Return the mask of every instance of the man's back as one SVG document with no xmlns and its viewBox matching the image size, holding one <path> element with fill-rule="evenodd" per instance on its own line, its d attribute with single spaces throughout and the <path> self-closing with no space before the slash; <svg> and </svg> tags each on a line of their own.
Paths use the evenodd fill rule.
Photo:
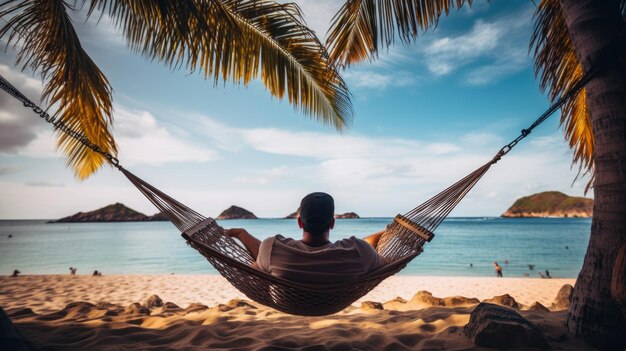
<svg viewBox="0 0 626 351">
<path fill-rule="evenodd" d="M 354 237 L 316 247 L 310 246 L 301 241 L 277 235 L 264 240 L 261 244 L 257 260 L 257 264 L 260 270 L 285 279 L 306 283 L 339 283 L 359 277 L 384 265 L 384 261 L 368 243 Z"/>
</svg>

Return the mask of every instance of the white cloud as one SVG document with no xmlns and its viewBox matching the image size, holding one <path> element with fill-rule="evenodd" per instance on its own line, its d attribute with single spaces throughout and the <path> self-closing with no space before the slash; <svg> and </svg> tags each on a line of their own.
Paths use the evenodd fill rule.
<svg viewBox="0 0 626 351">
<path fill-rule="evenodd" d="M 16 99 L 3 91 L 0 91 L 0 153 L 15 153 L 16 150 L 32 141 L 36 136 L 37 131 L 42 129 L 44 124 L 38 116 Z M 29 99 L 35 103 L 39 103 L 39 100 L 43 86 L 41 81 L 30 77 L 6 65 L 0 64 L 0 74 L 11 84 Z"/>
<path fill-rule="evenodd" d="M 279 129 L 259 128 L 255 129 L 240 130 L 245 142 L 257 150 L 275 154 L 317 158 L 318 159 L 364 157 L 371 155 L 379 155 L 383 157 L 393 157 L 405 153 L 410 149 L 419 150 L 421 144 L 415 141 L 405 139 L 385 138 L 374 138 L 362 136 L 343 135 L 312 132 L 299 132 Z"/>
<path fill-rule="evenodd" d="M 564 143 L 564 138 L 563 134 L 559 133 L 558 134 L 554 134 L 546 136 L 529 137 L 528 143 L 529 141 L 535 147 L 548 149 L 553 148 L 557 148 Z"/>
<path fill-rule="evenodd" d="M 467 33 L 456 36 L 437 37 L 437 32 L 434 33 L 435 37 L 429 40 L 425 38 L 418 42 L 418 52 L 425 56 L 426 65 L 431 74 L 438 76 L 450 75 L 463 67 L 468 67 L 470 72 L 464 73 L 463 81 L 471 85 L 483 85 L 491 83 L 511 74 L 518 72 L 528 65 L 530 61 L 527 52 L 528 39 L 531 31 L 531 21 L 532 17 L 530 11 L 524 11 L 513 17 L 500 18 L 492 22 L 477 20 Z"/>
<path fill-rule="evenodd" d="M 190 140 L 184 135 L 177 135 L 171 132 L 171 128 L 167 128 L 159 123 L 151 113 L 144 111 L 133 111 L 118 106 L 115 110 L 115 126 L 114 133 L 119 145 L 119 158 L 126 164 L 147 164 L 158 165 L 166 163 L 197 162 L 203 162 L 217 159 L 217 154 L 214 150 Z"/>
<path fill-rule="evenodd" d="M 376 90 L 384 90 L 391 87 L 402 87 L 414 85 L 418 82 L 418 78 L 412 73 L 407 71 L 385 72 L 379 72 L 361 69 L 359 70 L 346 71 L 343 76 L 351 88 L 362 88 Z"/>
<path fill-rule="evenodd" d="M 446 37 L 434 40 L 424 49 L 424 53 L 429 57 L 429 69 L 431 64 L 437 64 L 448 63 L 452 65 L 457 61 L 464 61 L 471 60 L 483 55 L 488 52 L 493 50 L 498 46 L 498 42 L 502 37 L 505 31 L 504 25 L 497 23 L 485 23 L 479 19 L 474 25 L 470 32 L 461 36 L 453 37 Z M 434 74 L 437 70 L 431 70 Z"/>
<path fill-rule="evenodd" d="M 243 141 L 251 147 L 259 151 L 272 154 L 317 159 L 317 165 L 308 163 L 307 172 L 300 173 L 302 177 L 324 179 L 328 184 L 339 183 L 345 188 L 358 189 L 370 189 L 373 185 L 391 188 L 404 184 L 440 184 L 442 187 L 465 175 L 462 170 L 469 172 L 491 158 L 501 145 L 503 138 L 483 132 L 470 132 L 456 139 L 456 143 L 430 143 L 397 138 L 374 138 L 362 136 L 343 136 L 331 134 L 273 129 L 249 129 L 240 131 Z M 539 138 L 525 147 L 527 151 L 521 153 L 527 162 L 533 161 L 537 168 L 548 168 L 556 162 L 568 166 L 569 158 L 567 148 L 558 141 L 561 137 L 559 132 L 547 137 Z M 528 179 L 539 178 L 532 167 L 528 172 Z M 519 158 L 519 156 L 508 155 L 509 159 Z M 518 176 L 526 173 L 513 171 Z"/>
<path fill-rule="evenodd" d="M 317 163 L 313 162 L 292 171 L 303 183 L 314 184 L 329 189 L 351 208 L 374 215 L 388 215 L 380 211 L 387 206 L 393 206 L 394 211 L 411 208 L 455 182 L 491 159 L 501 145 L 501 137 L 483 132 L 469 133 L 456 139 L 456 143 L 430 143 L 394 138 L 375 138 L 356 136 L 344 136 L 273 129 L 242 130 L 245 142 L 255 149 L 267 153 L 317 159 Z M 554 189 L 581 196 L 586 180 L 581 180 L 571 189 L 570 183 L 576 175 L 570 168 L 571 154 L 563 142 L 560 131 L 552 135 L 540 137 L 519 147 L 496 164 L 484 179 L 470 194 L 470 200 L 462 203 L 457 213 L 468 215 L 498 214 L 506 209 L 513 199 L 534 192 Z"/>
<path fill-rule="evenodd" d="M 484 132 L 473 132 L 465 134 L 461 139 L 461 143 L 475 147 L 492 146 L 503 145 L 505 141 L 501 136 L 490 133 Z"/>
<path fill-rule="evenodd" d="M 360 64 L 350 68 L 344 72 L 345 79 L 353 89 L 381 91 L 389 88 L 414 86 L 424 81 L 426 77 L 409 70 L 405 67 L 416 67 L 424 64 L 429 74 L 436 77 L 460 74 L 461 81 L 469 85 L 486 85 L 523 70 L 530 62 L 527 51 L 531 27 L 532 13 L 525 10 L 513 16 L 499 18 L 494 21 L 476 20 L 470 30 L 460 34 L 443 34 L 437 31 L 427 33 L 416 40 L 415 44 L 408 47 L 397 45 L 390 47 L 387 52 L 382 52 L 377 60 Z"/>
<path fill-rule="evenodd" d="M 125 39 L 122 33 L 117 29 L 113 20 L 108 14 L 96 9 L 87 19 L 87 10 L 84 6 L 81 11 L 69 12 L 74 21 L 74 25 L 82 44 L 92 47 L 105 47 L 109 50 L 114 49 L 120 49 L 125 47 Z"/>
<path fill-rule="evenodd" d="M 256 172 L 252 172 L 258 174 L 252 177 L 246 176 L 239 176 L 235 178 L 235 181 L 240 183 L 253 184 L 264 185 L 272 183 L 279 180 L 283 178 L 290 173 L 286 166 L 279 166 L 266 171 Z"/>
<path fill-rule="evenodd" d="M 62 155 L 56 151 L 56 140 L 53 133 L 52 128 L 48 130 L 41 130 L 37 132 L 35 138 L 30 141 L 27 145 L 16 150 L 17 155 L 29 157 L 34 158 L 56 158 Z"/>
<path fill-rule="evenodd" d="M 61 183 L 56 183 L 41 181 L 36 181 L 32 182 L 26 182 L 25 184 L 26 186 L 35 187 L 65 187 L 65 184 Z"/>
<path fill-rule="evenodd" d="M 289 2 L 293 2 L 297 4 L 303 12 L 304 18 L 309 28 L 316 32 L 316 34 L 320 40 L 323 40 L 330 26 L 331 20 L 343 4 L 343 1 L 329 0 L 299 0 L 291 1 L 283 0 L 285 1 L 278 1 L 284 3 Z"/>
<path fill-rule="evenodd" d="M 517 72 L 526 67 L 529 61 L 526 48 L 520 47 L 518 46 L 505 49 L 496 57 L 494 62 L 477 68 L 471 71 L 465 76 L 465 82 L 471 85 L 485 85 L 496 81 L 504 77 Z"/>
<path fill-rule="evenodd" d="M 241 132 L 238 130 L 221 123 L 209 117 L 198 114 L 181 114 L 176 117 L 184 121 L 186 125 L 190 125 L 197 126 L 190 132 L 196 132 L 200 134 L 198 137 L 211 143 L 213 146 L 222 150 L 233 151 L 238 151 L 242 148 L 241 137 Z"/>
<path fill-rule="evenodd" d="M 131 110 L 116 105 L 114 114 L 115 118 L 113 133 L 118 144 L 120 162 L 125 165 L 147 164 L 158 165 L 169 163 L 194 162 L 203 162 L 216 159 L 218 155 L 214 150 L 204 145 L 193 142 L 184 135 L 175 134 L 168 128 L 159 123 L 151 113 L 144 111 Z M 56 139 L 51 129 L 37 132 L 36 137 L 25 146 L 17 150 L 17 154 L 29 157 L 40 158 L 61 157 L 60 153 L 56 151 Z"/>
</svg>

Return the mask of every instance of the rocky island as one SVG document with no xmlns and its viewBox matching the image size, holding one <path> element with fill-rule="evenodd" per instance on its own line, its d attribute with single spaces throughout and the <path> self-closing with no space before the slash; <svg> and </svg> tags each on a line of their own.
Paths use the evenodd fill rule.
<svg viewBox="0 0 626 351">
<path fill-rule="evenodd" d="M 353 212 L 346 212 L 348 213 L 340 214 L 335 214 L 335 216 L 333 216 L 337 219 L 357 219 L 361 217 L 357 214 Z"/>
<path fill-rule="evenodd" d="M 581 197 L 572 197 L 557 191 L 549 191 L 531 195 L 517 200 L 501 217 L 517 218 L 518 217 L 591 217 L 593 209 L 593 200 Z"/>
<path fill-rule="evenodd" d="M 298 211 L 300 210 L 296 210 L 296 211 L 290 214 L 283 218 L 286 219 L 294 219 L 298 217 Z"/>
<path fill-rule="evenodd" d="M 115 203 L 90 212 L 79 212 L 73 215 L 65 217 L 55 221 L 50 221 L 50 223 L 60 223 L 83 222 L 118 222 L 141 221 L 164 221 L 168 219 L 160 213 L 153 216 L 149 216 L 131 209 L 120 203 Z"/>
<path fill-rule="evenodd" d="M 220 220 L 229 219 L 257 219 L 257 217 L 251 212 L 243 208 L 236 206 L 232 206 L 222 212 L 216 219 Z"/>
<path fill-rule="evenodd" d="M 161 212 L 160 212 L 148 217 L 146 220 L 149 221 L 169 221 L 169 219 L 165 213 Z"/>
<path fill-rule="evenodd" d="M 348 213 L 340 214 L 336 214 L 335 213 L 334 218 L 339 219 L 356 219 L 360 218 L 359 215 L 353 212 L 346 212 Z M 285 217 L 283 218 L 286 219 L 294 219 L 298 217 L 298 211 L 300 210 L 296 210 L 296 211 Z"/>
</svg>

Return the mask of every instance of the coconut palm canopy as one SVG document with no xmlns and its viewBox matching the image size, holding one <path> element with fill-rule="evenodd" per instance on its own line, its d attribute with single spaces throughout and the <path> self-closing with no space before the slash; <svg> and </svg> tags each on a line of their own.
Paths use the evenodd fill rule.
<svg viewBox="0 0 626 351">
<path fill-rule="evenodd" d="M 105 151 L 115 155 L 118 149 L 110 127 L 113 121 L 112 98 L 113 88 L 104 74 L 84 50 L 72 24 L 70 11 L 86 11 L 89 16 L 110 16 L 118 29 L 124 33 L 128 45 L 133 51 L 173 68 L 180 68 L 199 73 L 215 82 L 228 81 L 249 84 L 252 79 L 260 77 L 269 93 L 279 98 L 286 97 L 296 109 L 341 131 L 351 123 L 353 111 L 347 86 L 329 60 L 324 47 L 312 31 L 305 26 L 299 8 L 292 4 L 278 4 L 272 1 L 235 1 L 231 0 L 209 1 L 144 1 L 96 0 L 86 3 L 79 1 L 74 3 L 58 0 L 23 0 L 0 3 L 0 17 L 6 22 L 0 30 L 0 37 L 8 37 L 8 45 L 13 44 L 18 48 L 17 63 L 23 67 L 40 72 L 45 81 L 43 95 L 48 104 L 56 107 L 55 116 L 72 128 L 81 132 Z M 81 179 L 89 176 L 102 165 L 104 158 L 99 154 L 89 151 L 74 140 L 58 133 L 58 146 L 68 155 L 68 165 L 75 169 L 76 176 Z"/>
<path fill-rule="evenodd" d="M 355 0 L 346 2 L 335 16 L 327 38 L 327 44 L 332 59 L 343 67 L 366 60 L 376 60 L 380 50 L 387 48 L 397 40 L 406 44 L 416 39 L 419 34 L 435 26 L 443 15 L 448 15 L 451 11 L 472 5 L 472 0 L 426 0 L 418 1 L 396 0 L 385 1 L 363 0 Z M 576 56 L 567 30 L 567 26 L 558 0 L 544 0 L 538 3 L 535 18 L 535 25 L 530 45 L 535 59 L 535 72 L 540 78 L 542 90 L 547 90 L 549 96 L 552 101 L 556 100 L 582 77 L 583 69 Z M 586 99 L 586 93 L 584 88 L 562 108 L 561 121 L 564 128 L 565 136 L 574 152 L 573 162 L 578 163 L 583 170 L 593 171 L 593 139 Z M 622 12 L 626 7 L 626 1 L 621 0 Z"/>
</svg>

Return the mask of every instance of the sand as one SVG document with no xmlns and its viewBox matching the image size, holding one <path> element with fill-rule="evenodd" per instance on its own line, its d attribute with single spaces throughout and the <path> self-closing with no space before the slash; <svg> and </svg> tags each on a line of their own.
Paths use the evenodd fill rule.
<svg viewBox="0 0 626 351">
<path fill-rule="evenodd" d="M 457 301 L 440 306 L 429 299 L 412 299 L 416 292 L 426 290 L 439 297 L 459 295 L 482 300 L 509 293 L 521 306 L 518 312 L 543 330 L 552 347 L 559 349 L 591 349 L 579 340 L 567 335 L 563 324 L 567 311 L 527 311 L 527 307 L 535 301 L 549 307 L 563 284 L 574 284 L 574 279 L 497 278 L 481 277 L 430 277 L 396 276 L 390 278 L 369 294 L 344 311 L 326 317 L 305 317 L 288 315 L 245 299 L 220 276 L 198 275 L 131 275 L 98 277 L 61 275 L 42 275 L 13 278 L 0 276 L 0 305 L 9 315 L 20 332 L 37 347 L 68 350 L 210 349 L 255 350 L 352 350 L 471 349 L 475 347 L 463 333 L 463 328 L 476 304 Z M 155 293 L 164 301 L 164 306 L 145 306 L 146 299 Z M 384 310 L 361 307 L 364 301 L 383 302 Z"/>
</svg>

